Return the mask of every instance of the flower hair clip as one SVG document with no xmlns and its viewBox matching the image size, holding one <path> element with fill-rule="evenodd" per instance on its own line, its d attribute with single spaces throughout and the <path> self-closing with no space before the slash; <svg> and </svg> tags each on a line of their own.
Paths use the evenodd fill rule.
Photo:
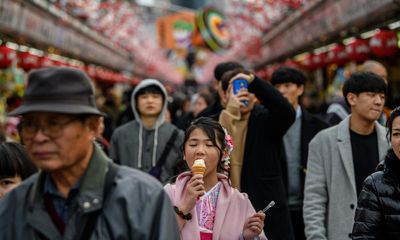
<svg viewBox="0 0 400 240">
<path fill-rule="evenodd" d="M 233 149 L 233 138 L 229 134 L 225 128 L 223 128 L 225 135 L 225 140 L 224 138 L 225 143 L 225 147 L 224 152 L 225 155 L 223 159 L 222 159 L 224 166 L 224 170 L 228 172 L 230 168 L 230 159 L 231 161 L 230 155 Z"/>
</svg>

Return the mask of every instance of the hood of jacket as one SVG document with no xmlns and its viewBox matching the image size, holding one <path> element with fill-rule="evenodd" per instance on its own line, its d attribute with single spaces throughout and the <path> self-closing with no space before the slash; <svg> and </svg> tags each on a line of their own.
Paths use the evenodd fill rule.
<svg viewBox="0 0 400 240">
<path fill-rule="evenodd" d="M 168 100 L 168 96 L 167 92 L 165 88 L 160 81 L 159 81 L 155 79 L 144 79 L 137 85 L 133 92 L 131 96 L 131 107 L 133 111 L 135 118 L 135 120 L 139 123 L 142 128 L 143 124 L 141 120 L 140 115 L 137 108 L 136 101 L 136 96 L 139 91 L 144 88 L 151 86 L 155 86 L 159 87 L 163 95 L 163 105 L 160 113 L 153 128 L 153 129 L 157 129 L 158 127 L 164 123 L 164 119 L 165 113 L 167 109 Z"/>
<path fill-rule="evenodd" d="M 161 83 L 161 82 L 155 79 L 145 79 L 138 84 L 134 90 L 131 97 L 131 106 L 136 120 L 139 125 L 139 131 L 138 140 L 139 144 L 138 149 L 138 166 L 139 170 L 142 166 L 143 146 L 143 141 L 142 139 L 144 126 L 137 108 L 136 100 L 136 96 L 140 90 L 146 87 L 152 86 L 156 86 L 160 88 L 163 95 L 163 105 L 156 121 L 156 122 L 152 128 L 147 130 L 155 130 L 153 142 L 152 161 L 152 168 L 156 166 L 157 159 L 156 152 L 158 144 L 158 130 L 160 126 L 164 123 L 164 119 L 165 113 L 167 109 L 167 96 L 168 98 L 167 92 L 165 88 Z"/>
</svg>

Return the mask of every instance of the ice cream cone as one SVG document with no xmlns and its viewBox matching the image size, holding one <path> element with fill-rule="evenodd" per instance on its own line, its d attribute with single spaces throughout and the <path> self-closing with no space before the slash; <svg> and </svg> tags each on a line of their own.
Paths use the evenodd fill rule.
<svg viewBox="0 0 400 240">
<path fill-rule="evenodd" d="M 205 163 L 203 159 L 196 159 L 192 167 L 192 171 L 193 175 L 198 174 L 204 175 L 206 168 L 206 167 Z"/>
</svg>

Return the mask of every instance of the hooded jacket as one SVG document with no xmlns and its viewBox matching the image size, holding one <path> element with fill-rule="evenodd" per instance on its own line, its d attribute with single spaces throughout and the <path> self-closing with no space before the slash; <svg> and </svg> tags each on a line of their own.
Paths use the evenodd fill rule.
<svg viewBox="0 0 400 240">
<path fill-rule="evenodd" d="M 162 153 L 166 147 L 169 140 L 175 129 L 179 131 L 177 136 L 163 166 L 161 168 L 160 182 L 167 182 L 174 174 L 174 170 L 176 163 L 180 158 L 180 148 L 183 141 L 183 132 L 179 130 L 173 125 L 165 122 L 164 119 L 165 111 L 167 111 L 167 100 L 168 96 L 165 88 L 158 80 L 152 79 L 146 79 L 138 84 L 131 96 L 131 105 L 135 118 L 135 120 L 129 122 L 117 128 L 114 132 L 111 139 L 109 152 L 112 159 L 117 163 L 142 170 L 148 173 L 158 162 Z M 157 86 L 161 91 L 164 99 L 162 108 L 154 126 L 149 129 L 144 126 L 137 108 L 136 96 L 140 90 L 150 86 Z"/>
</svg>

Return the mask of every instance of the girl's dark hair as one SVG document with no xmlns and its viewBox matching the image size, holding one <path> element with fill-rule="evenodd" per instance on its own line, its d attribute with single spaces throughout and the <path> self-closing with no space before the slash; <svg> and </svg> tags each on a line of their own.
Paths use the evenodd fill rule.
<svg viewBox="0 0 400 240">
<path fill-rule="evenodd" d="M 29 159 L 26 151 L 23 145 L 18 143 L 10 142 L 5 142 L 0 144 L 0 178 L 20 176 L 22 180 L 26 179 L 37 171 L 37 168 L 33 165 Z"/>
<path fill-rule="evenodd" d="M 185 149 L 185 145 L 189 138 L 192 132 L 196 129 L 200 129 L 204 131 L 205 133 L 209 138 L 213 144 L 219 151 L 220 152 L 219 157 L 219 162 L 217 170 L 218 172 L 223 173 L 223 164 L 221 160 L 223 156 L 223 151 L 226 147 L 225 138 L 225 133 L 220 123 L 210 118 L 206 117 L 201 117 L 199 118 L 194 120 L 186 130 L 183 143 L 182 146 L 182 150 L 184 153 Z M 221 143 L 221 147 L 218 146 L 217 142 Z"/>
<path fill-rule="evenodd" d="M 392 111 L 390 116 L 386 123 L 387 131 L 387 132 L 386 136 L 389 141 L 391 141 L 391 137 L 392 133 L 393 122 L 396 117 L 400 116 L 400 106 L 398 106 Z"/>
</svg>

